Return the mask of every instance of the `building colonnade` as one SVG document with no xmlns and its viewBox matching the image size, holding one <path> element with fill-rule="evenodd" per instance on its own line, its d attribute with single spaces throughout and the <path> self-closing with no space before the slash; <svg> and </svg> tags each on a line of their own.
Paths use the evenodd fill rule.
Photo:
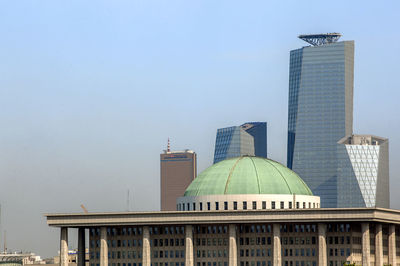
<svg viewBox="0 0 400 266">
<path fill-rule="evenodd" d="M 318 223 L 318 266 L 328 266 L 327 241 L 327 224 L 323 223 Z M 281 225 L 277 223 L 272 224 L 273 244 L 273 266 L 279 266 L 283 265 L 282 254 Z M 371 236 L 370 223 L 361 223 L 362 243 L 362 265 L 371 265 L 371 254 L 370 240 Z M 238 252 L 236 224 L 229 224 L 229 261 L 228 259 L 229 266 L 238 266 Z M 376 222 L 374 235 L 375 243 L 375 265 L 380 266 L 384 265 L 384 261 L 382 224 Z M 194 266 L 193 225 L 185 225 L 185 266 Z M 142 266 L 151 266 L 151 246 L 149 226 L 143 226 L 143 231 L 142 262 Z M 388 234 L 388 259 L 389 265 L 397 265 L 396 256 L 396 234 L 395 225 L 390 224 Z M 99 246 L 100 250 L 99 263 L 100 266 L 108 266 L 108 255 L 107 232 L 107 227 L 100 227 L 100 239 Z M 68 266 L 68 227 L 61 227 L 60 238 L 60 266 Z M 78 228 L 78 266 L 85 266 L 85 228 Z"/>
</svg>

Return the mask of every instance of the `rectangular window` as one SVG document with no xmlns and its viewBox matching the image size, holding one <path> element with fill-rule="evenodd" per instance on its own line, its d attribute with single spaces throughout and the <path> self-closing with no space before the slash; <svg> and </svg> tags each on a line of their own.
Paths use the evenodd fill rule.
<svg viewBox="0 0 400 266">
<path fill-rule="evenodd" d="M 193 203 L 193 211 L 197 210 L 196 209 L 196 203 Z"/>
<path fill-rule="evenodd" d="M 247 202 L 245 201 L 243 201 L 243 210 L 247 210 Z"/>
<path fill-rule="evenodd" d="M 258 202 L 254 201 L 253 200 L 252 205 L 253 210 L 256 210 L 257 208 L 257 203 Z"/>
<path fill-rule="evenodd" d="M 183 207 L 182 211 L 185 211 L 185 204 L 182 204 L 182 208 Z"/>
<path fill-rule="evenodd" d="M 306 207 L 306 204 L 307 203 L 303 202 L 303 209 L 307 208 Z"/>
<path fill-rule="evenodd" d="M 215 210 L 219 210 L 219 202 L 215 202 Z"/>
<path fill-rule="evenodd" d="M 202 202 L 198 203 L 200 204 L 199 209 L 201 212 L 203 209 Z"/>
<path fill-rule="evenodd" d="M 210 204 L 211 206 L 210 202 L 207 202 L 207 210 L 209 211 L 211 209 Z"/>
<path fill-rule="evenodd" d="M 275 209 L 275 201 L 272 201 L 271 204 L 271 209 Z"/>
<path fill-rule="evenodd" d="M 266 201 L 262 201 L 262 209 L 266 209 Z"/>
<path fill-rule="evenodd" d="M 233 203 L 233 209 L 236 210 L 237 210 L 237 203 L 235 200 Z"/>
<path fill-rule="evenodd" d="M 283 209 L 284 209 L 284 202 L 282 200 L 280 203 L 280 208 Z"/>
<path fill-rule="evenodd" d="M 190 209 L 190 203 L 187 203 L 187 211 L 191 210 Z"/>
<path fill-rule="evenodd" d="M 299 209 L 300 207 L 300 203 L 298 202 L 296 202 L 296 208 Z"/>
<path fill-rule="evenodd" d="M 292 209 L 292 202 L 289 202 L 289 209 Z"/>
<path fill-rule="evenodd" d="M 228 202 L 225 201 L 224 204 L 224 210 L 228 210 Z"/>
</svg>

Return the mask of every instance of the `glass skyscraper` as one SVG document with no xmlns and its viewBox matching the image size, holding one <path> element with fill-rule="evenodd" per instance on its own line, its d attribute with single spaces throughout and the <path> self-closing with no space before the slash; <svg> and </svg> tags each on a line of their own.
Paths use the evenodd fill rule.
<svg viewBox="0 0 400 266">
<path fill-rule="evenodd" d="M 223 128 L 217 130 L 214 157 L 214 164 L 224 159 L 246 155 L 257 156 L 267 158 L 267 122 L 249 122 L 239 126 L 235 126 Z"/>
<path fill-rule="evenodd" d="M 337 144 L 339 140 L 348 135 L 352 135 L 353 113 L 354 41 L 337 42 L 341 34 L 304 35 L 298 36 L 312 45 L 290 51 L 289 89 L 287 166 L 299 174 L 316 195 L 321 196 L 321 207 L 337 207 Z"/>
</svg>

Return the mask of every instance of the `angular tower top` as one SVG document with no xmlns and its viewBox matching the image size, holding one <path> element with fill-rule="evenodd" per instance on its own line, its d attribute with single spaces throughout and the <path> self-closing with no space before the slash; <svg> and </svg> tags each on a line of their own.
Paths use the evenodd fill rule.
<svg viewBox="0 0 400 266">
<path fill-rule="evenodd" d="M 337 42 L 342 35 L 339 33 L 327 33 L 325 34 L 317 34 L 299 35 L 298 38 L 299 38 L 314 46 L 320 46 L 329 43 Z"/>
</svg>

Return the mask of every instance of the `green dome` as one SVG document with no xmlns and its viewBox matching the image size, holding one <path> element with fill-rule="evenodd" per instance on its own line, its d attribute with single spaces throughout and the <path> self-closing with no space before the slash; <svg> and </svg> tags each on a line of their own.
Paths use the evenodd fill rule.
<svg viewBox="0 0 400 266">
<path fill-rule="evenodd" d="M 265 158 L 257 157 L 244 156 L 227 159 L 217 163 L 208 168 L 198 175 L 185 191 L 184 196 L 197 196 L 212 195 L 235 194 L 280 194 L 313 195 L 310 189 L 300 177 L 293 171 L 279 163 Z"/>
</svg>

